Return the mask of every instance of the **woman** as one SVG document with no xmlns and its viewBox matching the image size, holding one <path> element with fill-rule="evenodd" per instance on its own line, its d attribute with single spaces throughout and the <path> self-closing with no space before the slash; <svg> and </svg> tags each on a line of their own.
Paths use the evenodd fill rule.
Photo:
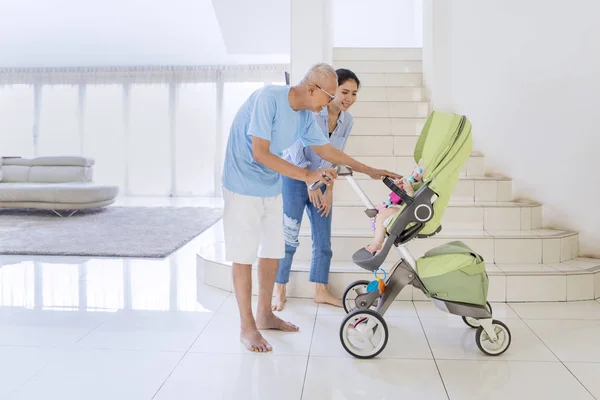
<svg viewBox="0 0 600 400">
<path fill-rule="evenodd" d="M 273 309 L 281 311 L 286 300 L 286 288 L 294 255 L 299 244 L 298 237 L 304 210 L 305 208 L 311 224 L 312 252 L 309 281 L 316 284 L 314 302 L 325 303 L 340 307 L 343 303 L 329 292 L 327 286 L 332 255 L 331 244 L 331 215 L 333 184 L 319 191 L 309 191 L 306 183 L 283 176 L 283 187 L 282 191 L 284 212 L 284 228 L 286 255 L 279 263 Z M 315 115 L 315 119 L 332 145 L 340 150 L 344 150 L 349 134 L 353 126 L 353 117 L 347 110 L 354 104 L 360 84 L 359 78 L 351 71 L 346 69 L 337 69 L 338 87 L 332 102 L 319 113 Z M 312 171 L 331 166 L 329 163 L 318 157 L 310 147 L 303 147 L 302 142 L 298 141 L 286 151 L 285 159 L 295 165 Z"/>
</svg>

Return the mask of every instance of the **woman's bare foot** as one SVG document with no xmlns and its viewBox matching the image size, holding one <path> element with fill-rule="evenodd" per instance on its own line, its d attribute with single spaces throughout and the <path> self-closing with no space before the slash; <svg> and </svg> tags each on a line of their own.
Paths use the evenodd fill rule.
<svg viewBox="0 0 600 400">
<path fill-rule="evenodd" d="M 256 320 L 256 324 L 259 330 L 263 330 L 270 329 L 279 330 L 287 332 L 295 332 L 299 330 L 299 328 L 291 323 L 286 321 L 284 321 L 276 316 L 270 311 L 269 315 L 257 315 Z"/>
<path fill-rule="evenodd" d="M 316 286 L 314 301 L 315 303 L 328 304 L 338 307 L 343 307 L 341 299 L 338 299 L 331 294 L 328 290 L 327 285 L 317 283 Z"/>
<path fill-rule="evenodd" d="M 283 310 L 285 302 L 286 302 L 286 285 L 277 283 L 275 285 L 275 292 L 274 299 L 272 305 L 272 310 L 275 311 L 279 311 Z"/>
<path fill-rule="evenodd" d="M 267 342 L 256 328 L 242 330 L 240 336 L 240 340 L 245 346 L 249 350 L 255 352 L 267 352 L 272 350 L 272 348 L 268 342 Z"/>
</svg>

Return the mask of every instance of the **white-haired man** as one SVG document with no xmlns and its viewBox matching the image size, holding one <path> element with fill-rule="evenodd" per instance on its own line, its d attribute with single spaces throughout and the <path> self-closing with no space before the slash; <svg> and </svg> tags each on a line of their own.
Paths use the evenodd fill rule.
<svg viewBox="0 0 600 400">
<path fill-rule="evenodd" d="M 274 329 L 286 331 L 297 331 L 298 327 L 275 316 L 271 306 L 273 291 L 279 260 L 285 256 L 281 175 L 311 183 L 318 181 L 327 183 L 337 177 L 334 169 L 310 171 L 295 166 L 281 158 L 282 152 L 299 139 L 322 158 L 334 164 L 346 165 L 375 179 L 380 179 L 386 176 L 399 177 L 394 173 L 370 167 L 358 162 L 332 146 L 324 136 L 314 118 L 313 112 L 319 112 L 333 99 L 337 86 L 337 77 L 334 69 L 328 64 L 317 64 L 310 69 L 302 81 L 296 86 L 266 86 L 254 92 L 242 106 L 233 120 L 228 141 L 222 178 L 224 205 L 224 227 L 226 260 L 233 262 L 233 283 L 241 321 L 241 342 L 251 351 L 264 352 L 273 349 L 260 333 L 260 329 Z M 256 321 L 253 316 L 251 304 L 252 282 L 252 265 L 258 256 L 259 293 Z"/>
</svg>

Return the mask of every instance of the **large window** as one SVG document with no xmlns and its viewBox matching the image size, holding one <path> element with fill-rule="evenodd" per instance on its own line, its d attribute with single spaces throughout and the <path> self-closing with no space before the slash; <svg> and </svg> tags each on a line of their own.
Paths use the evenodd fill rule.
<svg viewBox="0 0 600 400">
<path fill-rule="evenodd" d="M 2 149 L 0 155 L 5 156 L 19 156 L 28 157 L 33 155 L 34 149 L 34 138 L 33 134 L 34 120 L 34 95 L 33 87 L 29 85 L 13 85 L 9 86 L 0 86 L 0 148 Z"/>
<path fill-rule="evenodd" d="M 227 137 L 231 123 L 239 108 L 252 92 L 268 83 L 281 84 L 286 65 L 131 68 L 47 69 L 0 70 L 0 155 L 28 157 L 38 156 L 81 155 L 95 159 L 93 179 L 96 183 L 118 185 L 121 195 L 146 196 L 197 196 L 208 197 L 220 195 L 220 176 Z"/>
</svg>

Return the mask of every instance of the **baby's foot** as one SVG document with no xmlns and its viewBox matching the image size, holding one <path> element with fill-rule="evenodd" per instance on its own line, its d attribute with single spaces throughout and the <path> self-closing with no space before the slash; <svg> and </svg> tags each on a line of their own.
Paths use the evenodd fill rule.
<svg viewBox="0 0 600 400">
<path fill-rule="evenodd" d="M 381 250 L 384 244 L 375 242 L 364 247 L 373 255 L 376 255 L 377 251 Z"/>
<path fill-rule="evenodd" d="M 403 188 L 405 191 L 409 196 L 413 196 L 415 192 L 414 189 L 413 184 L 407 181 L 406 183 L 405 181 Z"/>
</svg>

